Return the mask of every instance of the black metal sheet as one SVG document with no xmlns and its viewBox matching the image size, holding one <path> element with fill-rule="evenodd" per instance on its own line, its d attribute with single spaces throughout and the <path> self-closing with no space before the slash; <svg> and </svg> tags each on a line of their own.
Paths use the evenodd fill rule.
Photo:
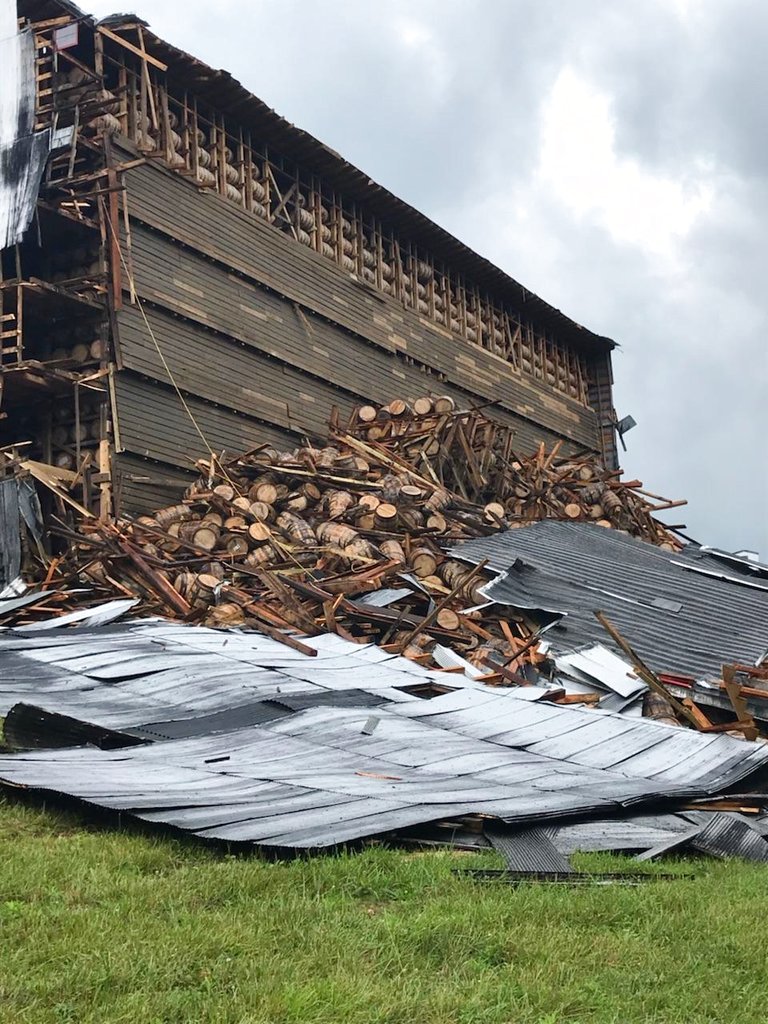
<svg viewBox="0 0 768 1024">
<path fill-rule="evenodd" d="M 753 663 L 765 652 L 768 633 L 768 587 L 765 581 L 735 570 L 724 573 L 722 562 L 694 544 L 679 552 L 670 552 L 617 531 L 586 523 L 569 523 L 547 520 L 522 528 L 467 542 L 452 549 L 452 555 L 475 564 L 487 558 L 491 568 L 506 574 L 484 590 L 490 599 L 522 608 L 555 610 L 564 616 L 546 635 L 557 651 L 567 652 L 584 644 L 601 643 L 612 647 L 612 641 L 594 616 L 594 610 L 602 610 L 654 671 L 719 678 L 723 662 Z M 671 612 L 667 606 L 670 601 L 680 605 L 680 612 Z"/>
<path fill-rule="evenodd" d="M 734 815 L 724 813 L 715 816 L 691 838 L 691 846 L 700 851 L 719 858 L 736 857 L 747 860 L 763 862 L 768 862 L 768 842 L 759 832 L 751 828 L 745 820 Z"/>
<path fill-rule="evenodd" d="M 512 831 L 494 827 L 485 829 L 485 833 L 495 850 L 504 857 L 507 869 L 518 872 L 547 873 L 570 873 L 572 869 L 567 857 L 554 845 L 546 830 L 537 828 Z"/>
</svg>

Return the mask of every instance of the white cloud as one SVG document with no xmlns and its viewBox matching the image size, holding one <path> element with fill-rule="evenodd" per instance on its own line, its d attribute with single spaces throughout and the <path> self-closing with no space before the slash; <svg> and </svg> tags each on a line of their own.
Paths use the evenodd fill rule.
<svg viewBox="0 0 768 1024">
<path fill-rule="evenodd" d="M 694 170 L 688 180 L 666 177 L 644 169 L 637 160 L 617 155 L 615 125 L 610 99 L 570 66 L 561 70 L 543 107 L 541 122 L 541 147 L 538 174 L 543 184 L 550 189 L 552 198 L 563 204 L 572 216 L 605 229 L 615 241 L 632 245 L 670 260 L 674 258 L 676 245 L 711 208 L 714 190 L 703 169 Z"/>
</svg>

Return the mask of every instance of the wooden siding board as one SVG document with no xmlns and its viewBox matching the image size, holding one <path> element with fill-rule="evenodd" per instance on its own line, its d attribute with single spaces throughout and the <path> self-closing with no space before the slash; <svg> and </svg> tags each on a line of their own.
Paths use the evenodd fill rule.
<svg viewBox="0 0 768 1024">
<path fill-rule="evenodd" d="M 357 390 L 348 394 L 326 383 L 348 352 L 347 338 L 335 327 L 317 319 L 316 326 L 327 346 L 323 368 L 326 374 L 323 380 L 309 376 L 223 336 L 146 304 L 146 317 L 180 388 L 207 401 L 222 404 L 246 414 L 268 420 L 297 433 L 324 436 L 331 407 L 335 403 L 344 417 L 361 398 L 385 402 L 395 392 L 411 399 L 431 388 L 449 395 L 465 405 L 469 395 L 429 377 L 416 367 L 397 363 L 392 357 L 379 353 L 367 366 L 365 347 L 358 353 Z M 117 314 L 124 367 L 165 384 L 170 381 L 137 307 L 126 306 Z M 494 409 L 494 417 L 514 428 L 520 450 L 528 450 L 543 440 L 551 444 L 557 436 L 505 411 Z M 264 391 L 270 389 L 281 396 L 280 408 L 264 400 Z M 174 394 L 168 392 L 168 400 L 178 406 L 177 415 L 185 415 Z M 359 374 L 360 365 L 365 369 L 364 381 Z M 263 293 L 274 302 L 282 301 Z"/>
<path fill-rule="evenodd" d="M 152 461 L 124 453 L 115 456 L 113 462 L 114 488 L 117 511 L 124 516 L 140 515 L 177 502 L 184 490 L 195 477 L 193 472 L 185 472 L 172 465 Z"/>
<path fill-rule="evenodd" d="M 122 447 L 125 452 L 166 463 L 184 469 L 192 467 L 196 459 L 208 454 L 201 438 L 173 390 L 160 384 L 145 380 L 127 371 L 121 371 L 115 378 L 115 410 Z M 293 447 L 296 439 L 289 434 L 250 417 L 216 407 L 191 396 L 186 399 L 194 418 L 210 446 L 218 453 L 224 450 L 235 455 L 263 443 L 268 443 L 280 448 Z"/>
<path fill-rule="evenodd" d="M 472 370 L 467 367 L 467 344 L 399 305 L 396 301 L 339 272 L 331 262 L 284 235 L 276 229 L 215 196 L 201 193 L 189 182 L 152 164 L 127 171 L 128 207 L 131 216 L 189 247 L 167 255 L 166 269 L 171 266 L 183 280 L 178 290 L 192 301 L 185 303 L 179 294 L 175 298 L 177 306 L 195 309 L 194 299 L 205 299 L 206 305 L 219 284 L 192 285 L 186 276 L 193 250 L 238 272 L 222 275 L 245 286 L 242 276 L 263 284 L 388 351 L 401 350 L 477 394 L 478 398 L 499 400 L 516 413 L 544 422 L 550 430 L 593 448 L 599 446 L 595 413 L 570 399 L 526 381 L 508 368 L 504 361 L 474 345 L 471 350 Z M 218 281 L 213 263 L 207 263 L 207 277 Z M 134 231 L 134 266 L 137 258 L 136 227 Z"/>
<path fill-rule="evenodd" d="M 354 394 L 370 399 L 374 364 L 384 369 L 387 387 L 378 400 L 387 400 L 400 391 L 396 381 L 390 383 L 390 373 L 383 368 L 399 366 L 406 381 L 408 369 L 420 374 L 419 389 L 444 390 L 446 379 L 455 381 L 457 375 L 441 375 L 425 385 L 423 371 L 376 348 L 319 318 L 295 310 L 293 304 L 231 274 L 191 252 L 179 248 L 168 238 L 136 225 L 132 233 L 132 260 L 137 291 L 141 297 L 225 335 L 262 349 L 296 367 L 347 388 Z M 516 411 L 536 425 L 544 419 L 554 420 L 556 415 L 542 416 L 542 409 L 557 408 L 557 399 L 540 391 L 529 397 L 534 401 L 518 402 Z M 495 388 L 489 376 L 487 390 L 481 385 L 469 390 L 479 377 L 461 374 L 465 388 L 460 402 L 482 401 L 482 392 L 493 393 L 501 403 L 511 383 L 502 379 Z M 307 340 L 314 335 L 320 336 L 332 357 L 326 357 L 308 347 Z M 577 442 L 590 447 L 595 443 L 592 431 L 571 431 Z M 192 294 L 204 295 L 204 301 L 189 301 Z M 125 361 L 124 343 L 121 337 L 121 354 Z M 258 322 L 258 330 L 249 326 L 249 322 Z M 559 434 L 553 430 L 545 432 L 556 438 Z M 532 432 L 539 435 L 542 427 Z"/>
</svg>

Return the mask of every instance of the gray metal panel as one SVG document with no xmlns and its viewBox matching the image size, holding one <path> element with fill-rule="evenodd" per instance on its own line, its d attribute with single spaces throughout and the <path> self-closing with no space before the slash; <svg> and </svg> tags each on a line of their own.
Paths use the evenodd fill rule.
<svg viewBox="0 0 768 1024">
<path fill-rule="evenodd" d="M 227 633 L 157 620 L 28 636 L 11 632 L 0 634 L 0 691 L 38 706 L 113 730 L 178 722 L 178 730 L 205 733 L 117 751 L 82 748 L 27 753 L 0 758 L 0 778 L 14 784 L 58 792 L 213 838 L 299 849 L 325 846 L 473 813 L 525 824 L 588 815 L 604 818 L 630 805 L 705 795 L 724 787 L 768 763 L 766 746 L 668 728 L 649 721 L 629 722 L 605 712 L 532 703 L 505 692 L 477 690 L 475 685 L 426 701 L 408 697 L 395 688 L 431 677 L 425 669 L 373 646 L 353 645 L 332 634 L 310 639 L 318 654 L 312 659 L 259 634 Z M 636 743 L 618 767 L 608 767 L 623 737 L 640 729 L 659 741 L 653 746 Z M 266 723 L 253 704 L 266 697 L 295 713 Z M 377 702 L 375 729 L 366 728 L 372 708 L 352 706 L 355 687 Z M 238 706 L 252 725 L 216 732 L 227 713 L 237 725 Z M 577 762 L 586 749 L 604 752 L 588 765 Z M 285 696 L 303 689 L 308 696 Z"/>
<path fill-rule="evenodd" d="M 623 816 L 619 818 L 593 820 L 561 825 L 551 825 L 548 830 L 555 846 L 566 855 L 578 851 L 588 852 L 632 850 L 642 850 L 664 842 L 690 831 L 691 824 L 678 815 L 670 814 Z"/>
<path fill-rule="evenodd" d="M 0 590 L 18 578 L 20 570 L 21 558 L 20 515 L 18 496 L 18 482 L 13 476 L 0 480 Z"/>
<path fill-rule="evenodd" d="M 547 757 L 573 767 L 590 766 L 621 775 L 696 786 L 715 792 L 751 773 L 758 763 L 768 763 L 768 747 L 722 735 L 706 735 L 690 730 L 668 726 L 648 719 L 626 719 L 615 713 L 574 706 L 557 706 L 518 700 L 512 690 L 505 694 L 477 694 L 470 690 L 459 690 L 453 693 L 432 698 L 423 709 L 404 704 L 392 709 L 399 716 L 417 717 L 433 726 Z"/>
<path fill-rule="evenodd" d="M 485 829 L 485 833 L 495 850 L 504 857 L 506 869 L 510 870 L 537 873 L 546 872 L 568 873 L 573 870 L 567 858 L 553 843 L 547 831 L 543 829 L 527 829 L 514 832 L 496 827 Z"/>
<path fill-rule="evenodd" d="M 382 708 L 376 712 L 380 723 L 371 737 L 361 732 L 369 711 L 365 709 L 323 708 L 300 712 L 288 719 L 227 733 L 165 742 L 113 752 L 84 749 L 14 755 L 0 759 L 0 777 L 16 784 L 62 792 L 101 805 L 152 814 L 155 819 L 177 824 L 175 808 L 209 805 L 212 809 L 204 827 L 191 830 L 212 837 L 296 847 L 321 846 L 468 813 L 484 813 L 514 821 L 540 820 L 565 815 L 615 810 L 626 802 L 683 794 L 682 788 L 569 765 L 562 775 L 555 762 L 523 752 L 507 752 L 506 763 L 497 765 L 492 785 L 484 773 L 452 772 L 451 760 L 499 752 L 494 745 L 397 716 Z M 307 808 L 281 813 L 279 793 L 272 791 L 274 810 L 232 823 L 228 792 L 237 793 L 235 802 L 252 801 L 266 784 L 314 792 L 319 798 Z M 538 759 L 542 769 L 531 778 L 530 766 Z M 205 799 L 212 785 L 216 800 Z"/>
<path fill-rule="evenodd" d="M 491 567 L 507 575 L 485 590 L 492 599 L 519 607 L 552 609 L 565 615 L 546 635 L 556 650 L 564 652 L 597 642 L 612 647 L 612 642 L 593 614 L 601 609 L 654 671 L 719 678 L 723 662 L 754 663 L 768 645 L 768 588 L 754 587 L 755 578 L 728 570 L 729 580 L 705 575 L 691 569 L 715 569 L 722 578 L 723 566 L 711 555 L 693 545 L 680 552 L 669 552 L 616 531 L 585 523 L 544 522 L 468 542 L 453 549 L 451 554 L 473 563 L 487 558 Z M 657 605 L 659 598 L 681 604 L 677 614 Z"/>
<path fill-rule="evenodd" d="M 768 861 L 768 843 L 760 833 L 752 829 L 746 821 L 735 816 L 723 814 L 712 818 L 691 840 L 691 845 L 701 851 L 717 857 L 737 857 L 748 860 L 764 862 Z"/>
</svg>

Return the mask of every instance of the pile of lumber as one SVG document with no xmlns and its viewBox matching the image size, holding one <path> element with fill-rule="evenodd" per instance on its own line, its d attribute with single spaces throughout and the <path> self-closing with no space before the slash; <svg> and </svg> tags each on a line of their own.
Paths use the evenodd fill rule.
<svg viewBox="0 0 768 1024">
<path fill-rule="evenodd" d="M 593 521 L 603 526 L 621 529 L 632 535 L 668 549 L 680 548 L 680 542 L 653 516 L 657 512 L 683 505 L 686 501 L 669 501 L 642 489 L 641 481 L 621 481 L 619 472 L 607 472 L 590 453 L 579 457 L 561 454 L 564 442 L 558 442 L 548 451 L 542 443 L 535 454 L 526 458 L 515 453 L 513 431 L 475 410 L 456 411 L 451 397 L 420 397 L 410 406 L 400 399 L 381 407 L 363 406 L 356 410 L 346 428 L 346 444 L 364 443 L 364 453 L 385 453 L 403 468 L 416 473 L 432 483 L 468 501 L 486 506 L 486 514 L 510 526 L 521 525 L 547 518 Z"/>
<path fill-rule="evenodd" d="M 67 553 L 45 566 L 45 585 L 59 584 L 41 612 L 83 606 L 85 584 L 92 602 L 117 595 L 139 599 L 138 611 L 221 627 L 250 626 L 303 648 L 298 637 L 331 630 L 348 639 L 376 643 L 430 665 L 446 663 L 445 649 L 501 682 L 516 682 L 542 662 L 535 625 L 521 613 L 471 610 L 483 601 L 478 589 L 487 578 L 483 566 L 469 568 L 446 553 L 454 544 L 549 516 L 594 520 L 669 547 L 678 541 L 654 520 L 652 507 L 638 491 L 588 457 L 560 456 L 560 445 L 522 459 L 512 448 L 512 432 L 478 410 L 455 411 L 449 399 L 423 398 L 412 405 L 394 401 L 384 408 L 360 407 L 346 425 L 333 418 L 327 445 L 281 452 L 264 445 L 236 458 L 212 457 L 197 462 L 199 475 L 178 503 L 131 521 L 106 523 L 90 518 L 59 532 L 70 542 Z M 38 610 L 28 606 L 18 613 L 27 622 Z"/>
</svg>

